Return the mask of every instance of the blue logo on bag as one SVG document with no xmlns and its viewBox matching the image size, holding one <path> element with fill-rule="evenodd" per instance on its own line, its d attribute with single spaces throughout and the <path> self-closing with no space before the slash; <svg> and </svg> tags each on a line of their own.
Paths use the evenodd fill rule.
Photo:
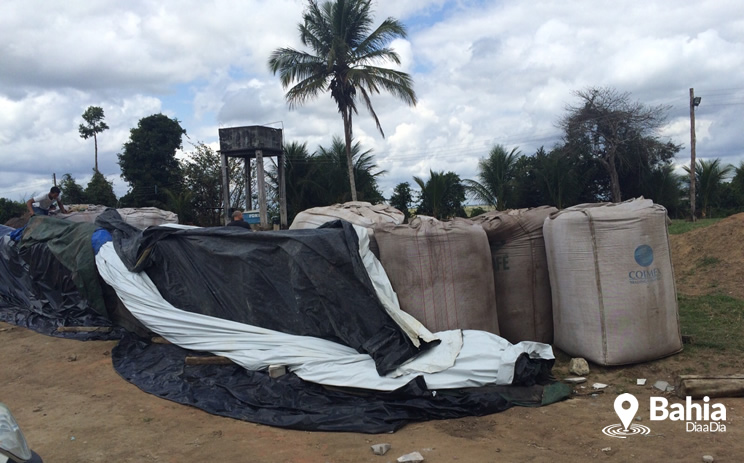
<svg viewBox="0 0 744 463">
<path fill-rule="evenodd" d="M 648 267 L 652 264 L 654 259 L 653 252 L 652 248 L 647 245 L 641 245 L 636 248 L 634 254 L 635 261 L 642 267 Z"/>
</svg>

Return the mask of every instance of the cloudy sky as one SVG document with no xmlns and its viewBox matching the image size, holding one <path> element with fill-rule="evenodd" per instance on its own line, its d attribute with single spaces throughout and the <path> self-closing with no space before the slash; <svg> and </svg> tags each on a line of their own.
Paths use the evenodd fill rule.
<svg viewBox="0 0 744 463">
<path fill-rule="evenodd" d="M 703 100 L 697 111 L 697 156 L 738 164 L 744 157 L 744 4 L 741 0 L 573 1 L 378 0 L 375 7 L 377 22 L 391 15 L 408 25 L 409 37 L 393 44 L 403 60 L 400 68 L 412 74 L 419 102 L 413 109 L 384 94 L 372 99 L 387 138 L 382 138 L 364 111 L 355 120 L 355 136 L 366 149 L 373 149 L 380 166 L 388 171 L 381 185 L 388 196 L 396 183 L 428 174 L 429 169 L 455 171 L 465 178 L 475 177 L 477 161 L 496 143 L 530 154 L 543 145 L 549 149 L 561 136 L 555 124 L 567 104 L 576 103 L 571 91 L 591 86 L 611 86 L 649 104 L 664 104 L 672 106 L 663 135 L 685 145 L 678 162 L 689 161 L 689 87 Z M 80 139 L 77 128 L 84 110 L 91 105 L 102 106 L 110 129 L 99 136 L 99 169 L 113 181 L 117 195 L 126 193 L 128 185 L 120 178 L 116 155 L 141 117 L 161 112 L 180 121 L 190 137 L 183 142 L 186 154 L 198 140 L 216 147 L 219 127 L 264 124 L 285 128 L 285 141 L 307 142 L 312 150 L 343 133 L 341 120 L 328 94 L 290 112 L 277 77 L 269 73 L 266 62 L 273 49 L 284 46 L 300 47 L 297 29 L 305 3 L 300 0 L 168 1 L 79 1 L 3 0 L 0 4 L 0 196 L 17 200 L 48 190 L 53 174 L 70 173 L 84 186 L 90 178 L 94 161 L 93 140 Z"/>
</svg>

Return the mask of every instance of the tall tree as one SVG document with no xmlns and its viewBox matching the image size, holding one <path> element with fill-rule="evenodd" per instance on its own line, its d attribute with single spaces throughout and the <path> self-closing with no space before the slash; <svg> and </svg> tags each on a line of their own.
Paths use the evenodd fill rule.
<svg viewBox="0 0 744 463">
<path fill-rule="evenodd" d="M 93 106 L 89 106 L 86 111 L 82 114 L 85 124 L 79 124 L 79 134 L 83 139 L 94 138 L 95 154 L 95 162 L 94 167 L 95 171 L 98 171 L 98 157 L 97 134 L 109 129 L 108 125 L 104 121 L 104 112 L 101 107 Z"/>
<path fill-rule="evenodd" d="M 744 209 L 744 161 L 741 161 L 738 167 L 734 167 L 734 174 L 733 178 L 731 182 L 731 187 L 734 199 L 737 205 L 737 209 L 740 210 Z"/>
<path fill-rule="evenodd" d="M 389 62 L 400 64 L 400 57 L 389 45 L 394 39 L 407 36 L 405 26 L 394 18 L 388 17 L 373 31 L 371 0 L 340 0 L 326 1 L 321 4 L 314 0 L 309 0 L 303 16 L 303 23 L 299 24 L 300 39 L 303 45 L 310 48 L 312 52 L 301 51 L 290 48 L 279 48 L 274 51 L 269 60 L 269 68 L 274 74 L 279 73 L 283 89 L 291 86 L 286 95 L 290 108 L 301 105 L 324 91 L 329 91 L 343 119 L 347 165 L 347 171 L 352 200 L 357 201 L 357 189 L 353 170 L 352 151 L 352 114 L 358 114 L 357 103 L 360 98 L 374 119 L 377 127 L 384 138 L 384 133 L 371 101 L 371 95 L 386 91 L 410 105 L 415 105 L 417 101 L 411 77 L 407 73 L 374 65 Z"/>
<path fill-rule="evenodd" d="M 98 171 L 94 169 L 93 175 L 84 192 L 86 200 L 90 203 L 112 207 L 117 206 L 117 199 L 113 190 L 113 183 L 106 180 L 106 178 Z"/>
<path fill-rule="evenodd" d="M 702 218 L 710 217 L 710 208 L 718 201 L 721 190 L 721 184 L 735 168 L 730 165 L 721 166 L 721 159 L 717 158 L 709 161 L 700 159 L 696 162 L 695 176 L 696 180 L 696 202 L 699 198 L 702 208 L 700 209 Z M 684 166 L 685 171 L 689 174 L 690 170 L 688 166 Z"/>
<path fill-rule="evenodd" d="M 410 207 L 413 201 L 413 197 L 410 182 L 402 182 L 395 186 L 393 193 L 389 200 L 390 205 L 401 211 L 404 214 L 406 223 L 410 218 Z"/>
<path fill-rule="evenodd" d="M 223 199 L 220 155 L 202 141 L 194 145 L 195 150 L 189 153 L 187 157 L 181 162 L 184 190 L 188 191 L 190 195 L 172 191 L 166 192 L 170 209 L 179 214 L 179 219 L 183 222 L 191 222 L 200 226 L 219 226 L 222 222 L 222 205 Z M 245 201 L 245 182 L 243 170 L 243 159 L 228 156 L 228 171 L 230 182 L 230 208 L 243 208 Z M 191 211 L 187 213 L 185 208 L 190 199 Z M 180 208 L 184 212 L 177 212 L 174 208 Z"/>
<path fill-rule="evenodd" d="M 504 210 L 516 200 L 516 185 L 515 178 L 517 161 L 521 154 L 517 148 L 513 148 L 509 153 L 503 145 L 495 145 L 490 151 L 488 157 L 480 160 L 478 166 L 478 181 L 472 180 L 463 180 L 467 190 L 477 198 L 500 210 Z"/>
<path fill-rule="evenodd" d="M 430 169 L 430 177 L 426 182 L 418 177 L 413 177 L 414 181 L 417 183 L 421 190 L 421 198 L 420 203 L 417 209 L 417 215 L 429 215 L 441 220 L 449 219 L 456 216 L 465 217 L 466 215 L 462 205 L 465 200 L 465 188 L 459 176 L 453 172 L 435 172 Z"/>
<path fill-rule="evenodd" d="M 75 181 L 71 174 L 67 173 L 62 176 L 59 186 L 63 195 L 63 200 L 66 205 L 75 204 L 85 204 L 87 201 L 83 187 Z"/>
<path fill-rule="evenodd" d="M 342 186 L 348 170 L 348 159 L 343 141 L 338 137 L 334 137 L 329 147 L 319 146 L 314 155 L 314 162 L 318 164 L 318 170 L 316 176 L 316 181 L 323 186 L 325 201 L 329 204 L 346 202 L 350 200 L 355 201 L 354 196 L 349 194 L 348 190 Z M 377 179 L 387 172 L 383 170 L 379 170 L 371 150 L 362 151 L 361 143 L 357 142 L 352 145 L 351 152 L 353 175 L 356 180 L 357 199 L 373 203 L 381 203 L 384 199 L 378 188 Z"/>
<path fill-rule="evenodd" d="M 131 129 L 129 141 L 124 144 L 122 153 L 118 154 L 123 179 L 130 184 L 130 190 L 121 202 L 128 206 L 149 206 L 164 207 L 168 199 L 164 189 L 168 189 L 172 192 L 178 194 L 182 187 L 181 171 L 178 161 L 175 156 L 177 150 L 182 148 L 181 138 L 186 133 L 176 118 L 172 119 L 162 114 L 156 114 L 141 119 L 136 128 Z"/>
<path fill-rule="evenodd" d="M 655 139 L 658 130 L 665 122 L 669 106 L 647 106 L 640 102 L 632 102 L 630 93 L 622 93 L 611 88 L 591 87 L 574 93 L 580 99 L 579 104 L 567 106 L 565 115 L 558 124 L 564 131 L 568 149 L 575 149 L 579 146 L 588 146 L 591 154 L 604 168 L 608 174 L 612 201 L 619 203 L 622 199 L 621 184 L 618 172 L 621 163 L 625 162 L 631 145 L 640 138 Z"/>
</svg>

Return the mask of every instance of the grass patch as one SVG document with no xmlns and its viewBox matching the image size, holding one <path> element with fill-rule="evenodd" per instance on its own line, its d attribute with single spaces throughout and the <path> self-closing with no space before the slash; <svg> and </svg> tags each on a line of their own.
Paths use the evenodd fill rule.
<svg viewBox="0 0 744 463">
<path fill-rule="evenodd" d="M 669 225 L 668 230 L 670 235 L 680 234 L 688 232 L 699 228 L 703 228 L 714 224 L 721 220 L 721 218 L 713 218 L 709 219 L 699 219 L 695 222 L 691 222 L 686 220 L 678 219 L 672 221 L 671 225 Z"/>
<path fill-rule="evenodd" d="M 742 333 L 744 329 L 744 301 L 724 295 L 686 296 L 679 295 L 680 320 L 683 334 L 694 336 L 694 343 L 688 347 L 699 348 L 709 348 L 732 352 L 744 352 L 744 337 Z"/>
<path fill-rule="evenodd" d="M 698 263 L 698 267 L 704 267 L 717 264 L 720 262 L 720 259 L 715 257 L 705 255 L 702 259 L 700 259 Z"/>
</svg>

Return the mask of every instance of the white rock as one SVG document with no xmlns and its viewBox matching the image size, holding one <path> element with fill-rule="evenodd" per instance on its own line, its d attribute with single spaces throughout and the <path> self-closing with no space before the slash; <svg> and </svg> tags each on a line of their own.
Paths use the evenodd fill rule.
<svg viewBox="0 0 744 463">
<path fill-rule="evenodd" d="M 644 378 L 642 379 L 637 379 L 637 385 L 643 386 L 644 385 L 645 385 L 647 380 Z"/>
<path fill-rule="evenodd" d="M 595 383 L 592 385 L 593 389 L 603 389 L 608 387 L 608 385 L 603 383 Z"/>
<path fill-rule="evenodd" d="M 715 461 L 713 456 L 709 455 L 705 455 L 702 457 L 702 461 L 705 463 L 712 463 Z"/>
<path fill-rule="evenodd" d="M 653 387 L 661 391 L 666 391 L 669 386 L 670 386 L 668 382 L 660 380 L 656 382 Z"/>
<path fill-rule="evenodd" d="M 612 450 L 611 447 L 605 447 L 607 448 L 602 448 L 601 451 L 606 452 L 610 452 Z"/>
<path fill-rule="evenodd" d="M 590 370 L 588 364 L 586 360 L 582 358 L 572 358 L 569 365 L 569 371 L 573 374 L 580 376 L 584 376 L 589 374 Z"/>
<path fill-rule="evenodd" d="M 400 457 L 397 460 L 398 463 L 419 463 L 424 461 L 424 457 L 418 452 L 414 452 L 407 454 Z"/>
<path fill-rule="evenodd" d="M 375 455 L 385 455 L 391 448 L 391 444 L 387 443 L 383 443 L 381 444 L 375 444 L 370 447 Z"/>
<path fill-rule="evenodd" d="M 564 379 L 564 382 L 571 384 L 578 384 L 586 382 L 588 380 L 584 377 L 569 377 Z"/>
</svg>

